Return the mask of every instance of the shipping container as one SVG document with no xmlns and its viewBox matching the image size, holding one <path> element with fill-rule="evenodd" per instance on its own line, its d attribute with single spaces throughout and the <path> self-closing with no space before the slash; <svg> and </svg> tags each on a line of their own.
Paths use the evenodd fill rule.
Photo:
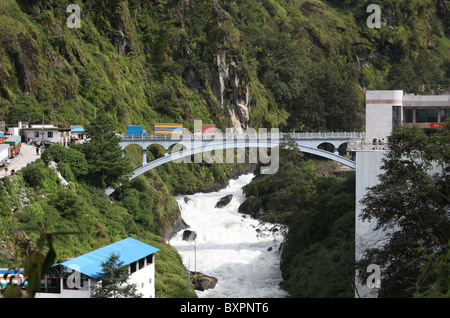
<svg viewBox="0 0 450 318">
<path fill-rule="evenodd" d="M 156 135 L 171 134 L 182 134 L 183 132 L 183 124 L 173 123 L 157 123 L 154 125 L 155 133 Z"/>
<path fill-rule="evenodd" d="M 5 140 L 4 144 L 9 144 L 10 148 L 10 158 L 14 158 L 20 152 L 21 144 L 21 137 L 19 136 L 10 136 Z"/>
<path fill-rule="evenodd" d="M 148 134 L 146 129 L 142 129 L 142 126 L 134 125 L 130 125 L 128 126 L 127 127 L 127 135 L 146 135 Z"/>
</svg>

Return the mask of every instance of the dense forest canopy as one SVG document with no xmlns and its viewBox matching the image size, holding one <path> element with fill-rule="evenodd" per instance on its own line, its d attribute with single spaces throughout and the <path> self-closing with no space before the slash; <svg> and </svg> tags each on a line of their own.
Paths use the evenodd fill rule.
<svg viewBox="0 0 450 318">
<path fill-rule="evenodd" d="M 419 86 L 450 85 L 449 1 L 440 0 L 366 1 L 243 0 L 235 1 L 201 0 L 197 1 L 155 0 L 71 1 L 80 6 L 81 28 L 69 28 L 66 23 L 70 14 L 66 10 L 69 2 L 60 0 L 4 0 L 0 6 L 0 119 L 13 126 L 19 121 L 41 122 L 43 115 L 46 122 L 57 124 L 86 124 L 94 118 L 96 112 L 106 112 L 113 115 L 121 132 L 129 124 L 141 124 L 152 130 L 154 122 L 179 122 L 192 129 L 194 118 L 215 124 L 220 128 L 241 126 L 257 128 L 275 126 L 285 130 L 309 131 L 332 130 L 357 130 L 363 127 L 365 89 L 402 89 L 414 93 Z M 365 10 L 372 3 L 381 5 L 381 28 L 368 28 L 366 21 L 370 14 Z"/>
</svg>

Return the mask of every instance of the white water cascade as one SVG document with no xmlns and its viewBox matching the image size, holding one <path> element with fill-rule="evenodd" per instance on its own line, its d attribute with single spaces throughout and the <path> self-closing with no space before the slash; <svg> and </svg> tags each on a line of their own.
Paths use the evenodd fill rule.
<svg viewBox="0 0 450 318">
<path fill-rule="evenodd" d="M 237 212 L 239 205 L 246 200 L 241 188 L 252 180 L 254 174 L 248 174 L 230 182 L 228 187 L 217 192 L 196 194 L 176 197 L 183 219 L 197 235 L 195 241 L 182 241 L 182 230 L 169 243 L 176 248 L 183 259 L 183 263 L 190 271 L 216 277 L 218 281 L 215 288 L 196 292 L 199 298 L 279 298 L 288 296 L 287 292 L 280 289 L 279 285 L 282 280 L 279 264 L 280 260 L 279 247 L 283 239 L 282 235 L 273 236 L 267 229 L 269 225 L 260 225 L 259 221 Z M 216 203 L 223 197 L 230 194 L 234 195 L 229 204 L 221 208 L 215 208 Z"/>
</svg>

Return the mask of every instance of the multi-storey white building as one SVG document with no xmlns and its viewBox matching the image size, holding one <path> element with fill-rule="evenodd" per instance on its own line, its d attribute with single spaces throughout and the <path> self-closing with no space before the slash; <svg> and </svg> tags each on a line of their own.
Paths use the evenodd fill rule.
<svg viewBox="0 0 450 318">
<path fill-rule="evenodd" d="M 428 95 L 404 94 L 403 90 L 374 90 L 366 92 L 366 142 L 370 142 L 375 139 L 380 140 L 387 139 L 394 128 L 401 126 L 417 126 L 429 132 L 441 128 L 446 119 L 450 117 L 450 94 Z"/>
</svg>

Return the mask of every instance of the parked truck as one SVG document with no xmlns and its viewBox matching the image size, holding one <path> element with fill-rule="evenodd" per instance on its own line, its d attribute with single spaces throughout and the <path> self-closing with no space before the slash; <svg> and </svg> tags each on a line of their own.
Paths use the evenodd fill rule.
<svg viewBox="0 0 450 318">
<path fill-rule="evenodd" d="M 142 126 L 136 125 L 131 125 L 127 126 L 127 135 L 148 135 L 147 130 L 142 128 Z"/>
<path fill-rule="evenodd" d="M 0 144 L 0 166 L 4 166 L 9 158 L 10 156 L 10 145 L 8 144 Z"/>
<path fill-rule="evenodd" d="M 183 124 L 175 123 L 155 123 L 154 128 L 155 135 L 174 134 L 183 134 Z"/>
<path fill-rule="evenodd" d="M 9 137 L 5 140 L 4 144 L 8 144 L 10 147 L 10 158 L 12 158 L 16 157 L 17 154 L 19 154 L 21 147 L 21 137 L 19 136 L 14 136 L 14 135 Z"/>
</svg>

